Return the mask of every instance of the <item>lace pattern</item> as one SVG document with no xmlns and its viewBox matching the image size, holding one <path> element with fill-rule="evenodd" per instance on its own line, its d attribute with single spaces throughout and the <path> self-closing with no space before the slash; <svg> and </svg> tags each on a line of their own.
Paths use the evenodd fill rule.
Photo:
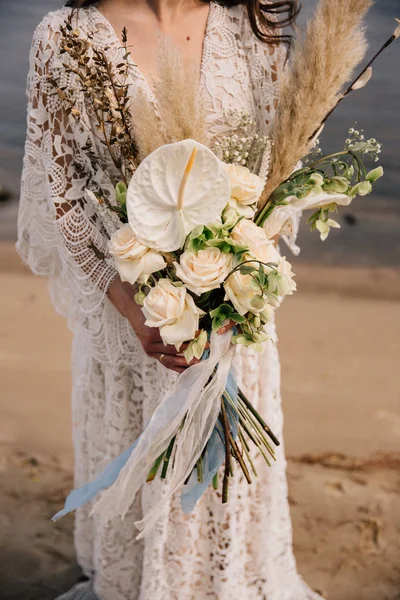
<svg viewBox="0 0 400 600">
<path fill-rule="evenodd" d="M 72 360 L 73 386 L 72 402 L 75 457 L 75 482 L 78 487 L 98 474 L 105 465 L 133 442 L 148 421 L 162 392 L 174 381 L 175 375 L 145 355 L 131 328 L 106 298 L 106 291 L 116 273 L 95 252 L 107 253 L 107 236 L 81 201 L 85 189 L 93 178 L 110 191 L 114 174 L 105 156 L 102 170 L 94 173 L 83 149 L 88 140 L 96 144 L 93 123 L 85 136 L 64 113 L 59 98 L 50 91 L 48 76 L 61 77 L 65 86 L 70 83 L 59 53 L 58 32 L 70 9 L 62 9 L 48 14 L 38 27 L 33 38 L 28 83 L 28 128 L 21 193 L 18 251 L 35 273 L 49 276 L 52 298 L 57 311 L 66 316 L 74 333 Z M 250 486 L 236 472 L 228 505 L 223 506 L 217 494 L 208 490 L 192 514 L 186 517 L 180 509 L 178 496 L 171 501 L 155 530 L 145 541 L 136 542 L 133 522 L 141 519 L 142 507 L 150 507 L 162 490 L 162 484 L 157 480 L 143 488 L 125 521 L 116 520 L 106 523 L 89 515 L 90 507 L 85 507 L 77 513 L 75 542 L 78 559 L 85 572 L 95 578 L 89 586 L 101 600 L 240 600 L 318 600 L 297 574 L 292 544 L 283 447 L 279 448 L 276 464 L 269 470 L 260 457 L 253 457 L 260 477 Z M 201 71 L 201 84 L 206 104 L 208 129 L 213 140 L 228 132 L 223 113 L 227 110 L 249 111 L 266 133 L 273 116 L 277 95 L 278 76 L 286 54 L 282 49 L 261 44 L 253 35 L 243 7 L 224 8 L 212 2 L 205 41 Z M 258 356 L 239 349 L 235 364 L 240 384 L 282 439 L 282 419 L 279 360 L 275 340 Z M 120 44 L 106 18 L 93 6 L 76 13 L 80 31 L 93 33 L 95 43 L 117 60 Z M 152 93 L 136 69 L 131 70 L 132 84 Z M 91 124 L 91 117 L 81 100 L 82 118 Z M 82 597 L 82 589 L 67 595 L 70 599 Z"/>
</svg>

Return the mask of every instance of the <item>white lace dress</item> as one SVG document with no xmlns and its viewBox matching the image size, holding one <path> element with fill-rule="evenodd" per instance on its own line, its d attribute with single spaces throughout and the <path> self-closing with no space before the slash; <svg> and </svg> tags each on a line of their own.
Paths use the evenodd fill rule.
<svg viewBox="0 0 400 600">
<path fill-rule="evenodd" d="M 99 147 L 95 135 L 83 135 L 62 109 L 61 101 L 48 82 L 48 76 L 59 77 L 66 86 L 70 80 L 62 65 L 57 33 L 71 9 L 62 9 L 48 14 L 38 27 L 33 40 L 28 87 L 29 100 L 28 127 L 19 219 L 18 252 L 35 273 L 48 276 L 55 309 L 67 317 L 74 334 L 72 367 L 73 373 L 72 403 L 75 456 L 75 482 L 77 487 L 96 477 L 106 464 L 130 445 L 143 429 L 160 397 L 176 376 L 146 356 L 128 323 L 106 298 L 106 291 L 116 272 L 94 253 L 93 246 L 107 253 L 107 237 L 80 202 L 89 177 L 100 177 L 91 171 L 84 147 L 88 138 Z M 288 501 L 283 446 L 277 451 L 277 462 L 269 470 L 261 458 L 256 460 L 259 477 L 250 487 L 236 470 L 228 504 L 223 506 L 219 495 L 209 489 L 190 516 L 182 514 L 179 496 L 173 500 L 152 534 L 138 543 L 134 522 L 140 520 L 143 508 L 150 507 L 159 493 L 159 481 L 144 487 L 124 522 L 117 519 L 105 524 L 89 515 L 89 506 L 77 511 L 75 539 L 78 561 L 91 581 L 67 594 L 66 598 L 99 598 L 103 600 L 315 600 L 319 598 L 305 585 L 297 573 L 292 548 L 292 535 Z M 260 43 L 253 35 L 243 7 L 225 8 L 211 3 L 201 67 L 201 83 L 206 102 L 208 125 L 214 141 L 229 128 L 223 118 L 226 110 L 248 111 L 258 120 L 260 129 L 266 133 L 273 114 L 278 75 L 284 51 Z M 269 343 L 261 356 L 238 351 L 236 366 L 240 384 L 282 440 L 282 417 L 279 361 L 276 343 Z M 93 34 L 95 44 L 106 49 L 112 60 L 117 60 L 121 53 L 119 40 L 104 16 L 93 6 L 78 12 L 79 31 Z M 140 86 L 152 93 L 137 68 L 131 65 L 132 86 Z M 106 179 L 97 182 L 104 188 L 111 185 Z M 81 101 L 82 118 L 89 118 Z"/>
</svg>

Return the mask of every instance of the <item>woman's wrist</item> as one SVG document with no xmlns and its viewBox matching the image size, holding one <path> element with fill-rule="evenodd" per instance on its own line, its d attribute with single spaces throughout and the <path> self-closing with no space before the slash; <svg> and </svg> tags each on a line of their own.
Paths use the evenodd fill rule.
<svg viewBox="0 0 400 600">
<path fill-rule="evenodd" d="M 133 316 L 137 313 L 137 305 L 134 299 L 134 294 L 137 292 L 136 287 L 126 282 L 122 282 L 119 276 L 117 276 L 110 285 L 107 294 L 109 299 L 121 315 L 130 321 L 131 321 Z"/>
</svg>

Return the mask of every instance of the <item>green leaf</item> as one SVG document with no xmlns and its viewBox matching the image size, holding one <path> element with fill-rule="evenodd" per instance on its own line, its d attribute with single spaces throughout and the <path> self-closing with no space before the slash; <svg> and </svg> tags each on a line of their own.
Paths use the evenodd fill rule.
<svg viewBox="0 0 400 600">
<path fill-rule="evenodd" d="M 204 230 L 204 226 L 202 225 L 197 225 L 192 231 L 189 236 L 189 239 L 193 240 L 198 237 L 201 236 Z"/>
<path fill-rule="evenodd" d="M 241 324 L 245 323 L 246 321 L 245 317 L 237 313 L 233 313 L 230 315 L 230 319 L 236 323 Z"/>
<path fill-rule="evenodd" d="M 187 363 L 190 363 L 193 358 L 200 360 L 202 358 L 207 341 L 208 341 L 207 332 L 203 330 L 200 332 L 199 336 L 190 342 L 187 348 L 183 353 L 186 359 Z"/>
<path fill-rule="evenodd" d="M 246 275 L 254 273 L 254 271 L 256 271 L 255 267 L 254 267 L 250 265 L 241 265 L 239 269 L 241 274 L 244 275 Z"/>
<path fill-rule="evenodd" d="M 266 282 L 266 277 L 264 268 L 262 264 L 259 265 L 258 277 L 259 281 L 262 286 L 264 286 Z"/>
<path fill-rule="evenodd" d="M 221 314 L 225 316 L 230 315 L 234 310 L 232 306 L 226 303 L 223 303 L 218 307 L 210 312 L 210 316 L 213 318 L 218 315 Z"/>
</svg>

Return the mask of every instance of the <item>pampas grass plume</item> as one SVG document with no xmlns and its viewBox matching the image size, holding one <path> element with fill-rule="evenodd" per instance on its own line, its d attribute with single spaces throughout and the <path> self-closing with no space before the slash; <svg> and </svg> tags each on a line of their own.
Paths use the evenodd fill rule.
<svg viewBox="0 0 400 600">
<path fill-rule="evenodd" d="M 303 36 L 299 35 L 294 45 L 289 66 L 283 77 L 280 92 L 276 114 L 272 126 L 273 154 L 270 174 L 259 204 L 260 209 L 266 205 L 271 194 L 281 182 L 288 178 L 299 161 L 309 153 L 312 147 L 314 135 L 328 114 L 335 106 L 341 97 L 345 83 L 351 78 L 354 70 L 365 56 L 367 46 L 362 21 L 373 0 L 320 0 L 314 16 L 309 23 Z"/>
</svg>

